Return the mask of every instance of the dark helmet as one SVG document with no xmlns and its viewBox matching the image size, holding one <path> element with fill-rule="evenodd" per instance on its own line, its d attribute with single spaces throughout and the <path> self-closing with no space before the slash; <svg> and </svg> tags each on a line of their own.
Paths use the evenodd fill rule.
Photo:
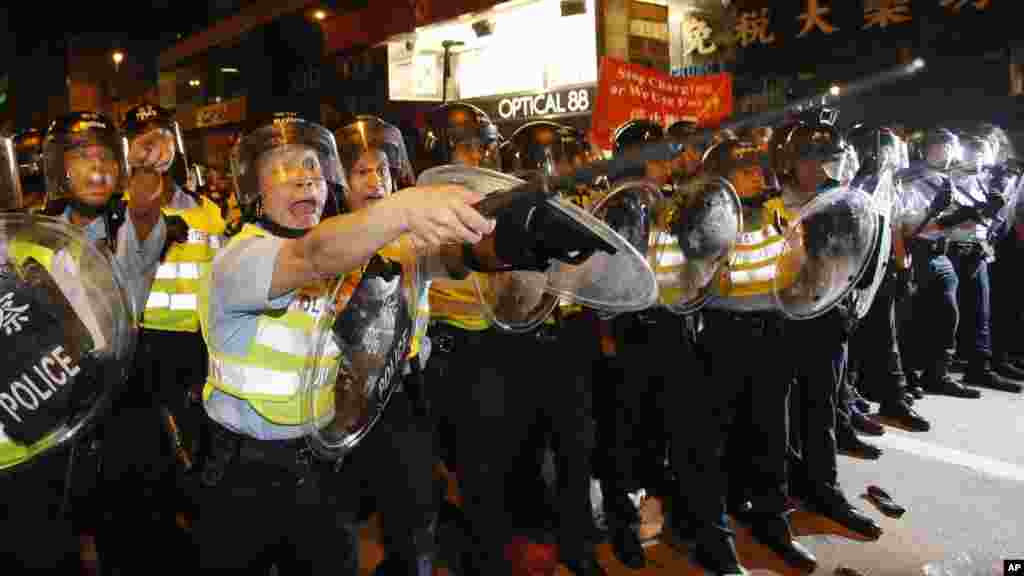
<svg viewBox="0 0 1024 576">
<path fill-rule="evenodd" d="M 335 132 L 340 159 L 346 174 L 351 174 L 354 165 L 362 153 L 370 149 L 378 149 L 386 153 L 393 185 L 393 191 L 414 185 L 415 178 L 402 133 L 397 127 L 375 116 L 367 115 L 358 115 L 353 121 L 338 128 Z"/>
<path fill-rule="evenodd" d="M 30 129 L 17 133 L 13 139 L 17 165 L 21 183 L 26 192 L 36 192 L 45 193 L 45 187 L 43 153 L 43 147 L 45 136 L 39 129 Z"/>
<path fill-rule="evenodd" d="M 734 139 L 728 139 L 712 146 L 705 153 L 702 160 L 704 169 L 707 173 L 727 179 L 733 184 L 738 184 L 732 181 L 731 174 L 738 169 L 752 167 L 760 168 L 761 186 L 760 192 L 773 192 L 777 190 L 778 186 L 776 177 L 770 168 L 767 154 L 763 149 L 752 142 Z"/>
<path fill-rule="evenodd" d="M 669 126 L 667 132 L 670 137 L 677 140 L 682 140 L 699 134 L 700 130 L 695 120 L 684 119 L 676 122 Z"/>
<path fill-rule="evenodd" d="M 60 199 L 70 199 L 72 195 L 69 185 L 69 178 L 64 156 L 65 152 L 92 145 L 98 145 L 106 148 L 112 153 L 118 168 L 117 180 L 114 187 L 114 194 L 118 195 L 123 189 L 127 176 L 127 153 L 121 134 L 112 122 L 104 114 L 96 112 L 73 112 L 59 117 L 50 124 L 44 143 L 44 170 L 48 202 Z"/>
<path fill-rule="evenodd" d="M 560 171 L 560 165 L 572 165 L 577 155 L 584 151 L 577 130 L 548 121 L 534 121 L 526 124 L 517 129 L 509 139 L 516 151 L 514 155 L 516 164 L 510 168 L 518 172 L 527 171 L 538 171 L 548 175 L 554 175 Z"/>
<path fill-rule="evenodd" d="M 857 152 L 860 163 L 859 175 L 875 174 L 888 163 L 891 168 L 898 169 L 907 168 L 902 141 L 892 129 L 885 127 L 875 127 L 861 123 L 855 125 L 848 130 L 846 140 Z"/>
<path fill-rule="evenodd" d="M 316 152 L 320 172 L 327 185 L 328 191 L 327 209 L 337 210 L 344 193 L 346 183 L 344 170 L 341 164 L 334 135 L 321 125 L 303 119 L 300 114 L 292 112 L 278 112 L 265 117 L 255 118 L 249 123 L 256 126 L 238 141 L 231 154 L 232 172 L 239 206 L 248 219 L 256 215 L 255 208 L 260 200 L 259 168 L 262 163 L 272 160 L 273 153 L 287 146 L 303 146 Z"/>
<path fill-rule="evenodd" d="M 482 165 L 500 170 L 500 158 L 498 154 L 499 136 L 497 128 L 485 112 L 473 105 L 462 102 L 456 102 L 443 105 L 429 114 L 423 144 L 426 151 L 430 154 L 435 165 L 451 164 L 456 146 L 462 143 L 478 143 L 482 150 L 483 158 Z"/>
<path fill-rule="evenodd" d="M 774 132 L 770 149 L 772 166 L 779 178 L 793 178 L 798 160 L 805 159 L 821 160 L 826 173 L 831 179 L 842 182 L 848 180 L 853 174 L 846 175 L 846 171 L 854 167 L 847 164 L 850 157 L 847 143 L 837 129 L 828 123 L 816 122 L 799 122 Z"/>
<path fill-rule="evenodd" d="M 146 105 L 141 105 L 132 108 L 126 113 L 121 129 L 128 145 L 128 151 L 135 138 L 156 130 L 163 130 L 167 132 L 170 143 L 174 149 L 174 159 L 168 171 L 177 185 L 184 190 L 188 177 L 189 165 L 180 128 L 172 112 L 160 106 Z"/>
<path fill-rule="evenodd" d="M 665 137 L 665 131 L 660 125 L 652 121 L 644 119 L 635 119 L 627 122 L 617 128 L 612 135 L 613 154 L 617 156 L 622 154 L 632 148 L 642 145 L 647 142 L 660 140 Z"/>
</svg>

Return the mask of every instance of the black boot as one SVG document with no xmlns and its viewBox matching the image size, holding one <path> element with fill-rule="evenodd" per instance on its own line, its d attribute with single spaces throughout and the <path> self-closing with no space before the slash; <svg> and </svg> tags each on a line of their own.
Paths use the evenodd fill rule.
<svg viewBox="0 0 1024 576">
<path fill-rule="evenodd" d="M 981 397 L 981 392 L 972 388 L 969 388 L 953 380 L 949 373 L 952 360 L 951 358 L 946 357 L 938 360 L 933 364 L 932 370 L 924 375 L 922 379 L 925 390 L 934 394 L 942 394 L 961 398 L 976 399 Z"/>
<path fill-rule="evenodd" d="M 913 431 L 924 432 L 930 430 L 930 423 L 916 412 L 909 404 L 903 401 L 895 401 L 882 404 L 879 411 L 879 416 L 892 421 L 902 428 Z"/>
<path fill-rule="evenodd" d="M 872 519 L 851 504 L 837 487 L 828 486 L 816 491 L 815 497 L 807 499 L 805 503 L 807 510 L 830 519 L 851 531 L 871 540 L 878 540 L 882 534 L 882 528 Z"/>
<path fill-rule="evenodd" d="M 694 549 L 694 561 L 714 576 L 746 576 L 746 571 L 739 562 L 735 547 L 733 532 L 725 531 L 712 527 L 700 530 L 697 539 L 697 543 Z"/>
<path fill-rule="evenodd" d="M 1020 393 L 1022 390 L 1022 385 L 1018 382 L 1002 376 L 993 370 L 991 359 L 984 357 L 980 357 L 972 361 L 965 375 L 964 381 L 974 386 L 978 386 L 998 390 L 1015 393 Z"/>
<path fill-rule="evenodd" d="M 593 546 L 585 546 L 582 551 L 575 551 L 560 544 L 559 548 L 560 562 L 565 565 L 570 572 L 576 576 L 607 576 L 607 573 L 597 560 Z"/>
<path fill-rule="evenodd" d="M 874 445 L 862 441 L 855 433 L 851 427 L 841 426 L 837 428 L 836 439 L 838 453 L 851 457 L 868 460 L 877 460 L 882 454 L 882 450 Z"/>
<path fill-rule="evenodd" d="M 608 527 L 610 543 L 614 554 L 619 561 L 626 566 L 635 569 L 645 568 L 646 562 L 643 548 L 635 528 L 639 523 L 639 513 L 624 491 L 616 487 L 604 483 L 602 487 L 603 493 L 606 519 Z M 608 490 L 604 491 L 607 486 Z"/>
<path fill-rule="evenodd" d="M 786 564 L 803 572 L 810 574 L 817 568 L 817 561 L 815 556 L 794 538 L 786 515 L 759 515 L 753 519 L 750 526 L 752 535 L 756 540 L 776 553 Z"/>
<path fill-rule="evenodd" d="M 1024 369 L 1022 369 L 1009 362 L 1003 361 L 1005 362 L 1000 362 L 994 365 L 994 370 L 999 374 L 1009 379 L 1017 381 L 1024 381 Z"/>
</svg>

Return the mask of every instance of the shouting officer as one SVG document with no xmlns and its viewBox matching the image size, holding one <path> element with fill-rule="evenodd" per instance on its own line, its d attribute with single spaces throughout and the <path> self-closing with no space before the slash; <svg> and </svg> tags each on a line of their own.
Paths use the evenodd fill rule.
<svg viewBox="0 0 1024 576">
<path fill-rule="evenodd" d="M 239 203 L 249 220 L 216 259 L 210 272 L 200 281 L 200 313 L 212 367 L 203 397 L 211 423 L 211 452 L 205 463 L 195 531 L 202 570 L 210 572 L 276 564 L 281 573 L 312 574 L 358 573 L 358 542 L 351 515 L 354 504 L 341 490 L 332 490 L 333 467 L 310 459 L 305 438 L 309 432 L 300 395 L 300 373 L 313 351 L 310 337 L 316 321 L 329 304 L 333 278 L 362 269 L 376 252 L 407 233 L 426 246 L 452 241 L 476 242 L 494 226 L 467 205 L 478 196 L 454 187 L 411 188 L 352 213 L 320 220 L 326 203 L 344 192 L 345 181 L 333 135 L 324 128 L 287 114 L 280 114 L 242 139 L 233 160 Z"/>
</svg>

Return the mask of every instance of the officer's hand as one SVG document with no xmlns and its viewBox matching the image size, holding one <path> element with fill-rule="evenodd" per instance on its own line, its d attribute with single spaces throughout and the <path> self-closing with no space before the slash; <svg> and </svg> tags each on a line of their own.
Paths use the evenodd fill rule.
<svg viewBox="0 0 1024 576">
<path fill-rule="evenodd" d="M 481 241 L 484 236 L 494 231 L 495 221 L 484 217 L 472 205 L 483 199 L 482 195 L 461 186 L 451 185 L 433 185 L 408 188 L 400 191 L 394 196 L 407 229 L 417 244 L 434 246 L 461 242 L 475 244 Z"/>
<path fill-rule="evenodd" d="M 132 143 L 128 155 L 128 162 L 131 167 L 152 169 L 161 174 L 166 172 L 170 167 L 174 159 L 174 139 L 170 132 L 163 130 L 153 130 L 135 139 Z"/>
</svg>

